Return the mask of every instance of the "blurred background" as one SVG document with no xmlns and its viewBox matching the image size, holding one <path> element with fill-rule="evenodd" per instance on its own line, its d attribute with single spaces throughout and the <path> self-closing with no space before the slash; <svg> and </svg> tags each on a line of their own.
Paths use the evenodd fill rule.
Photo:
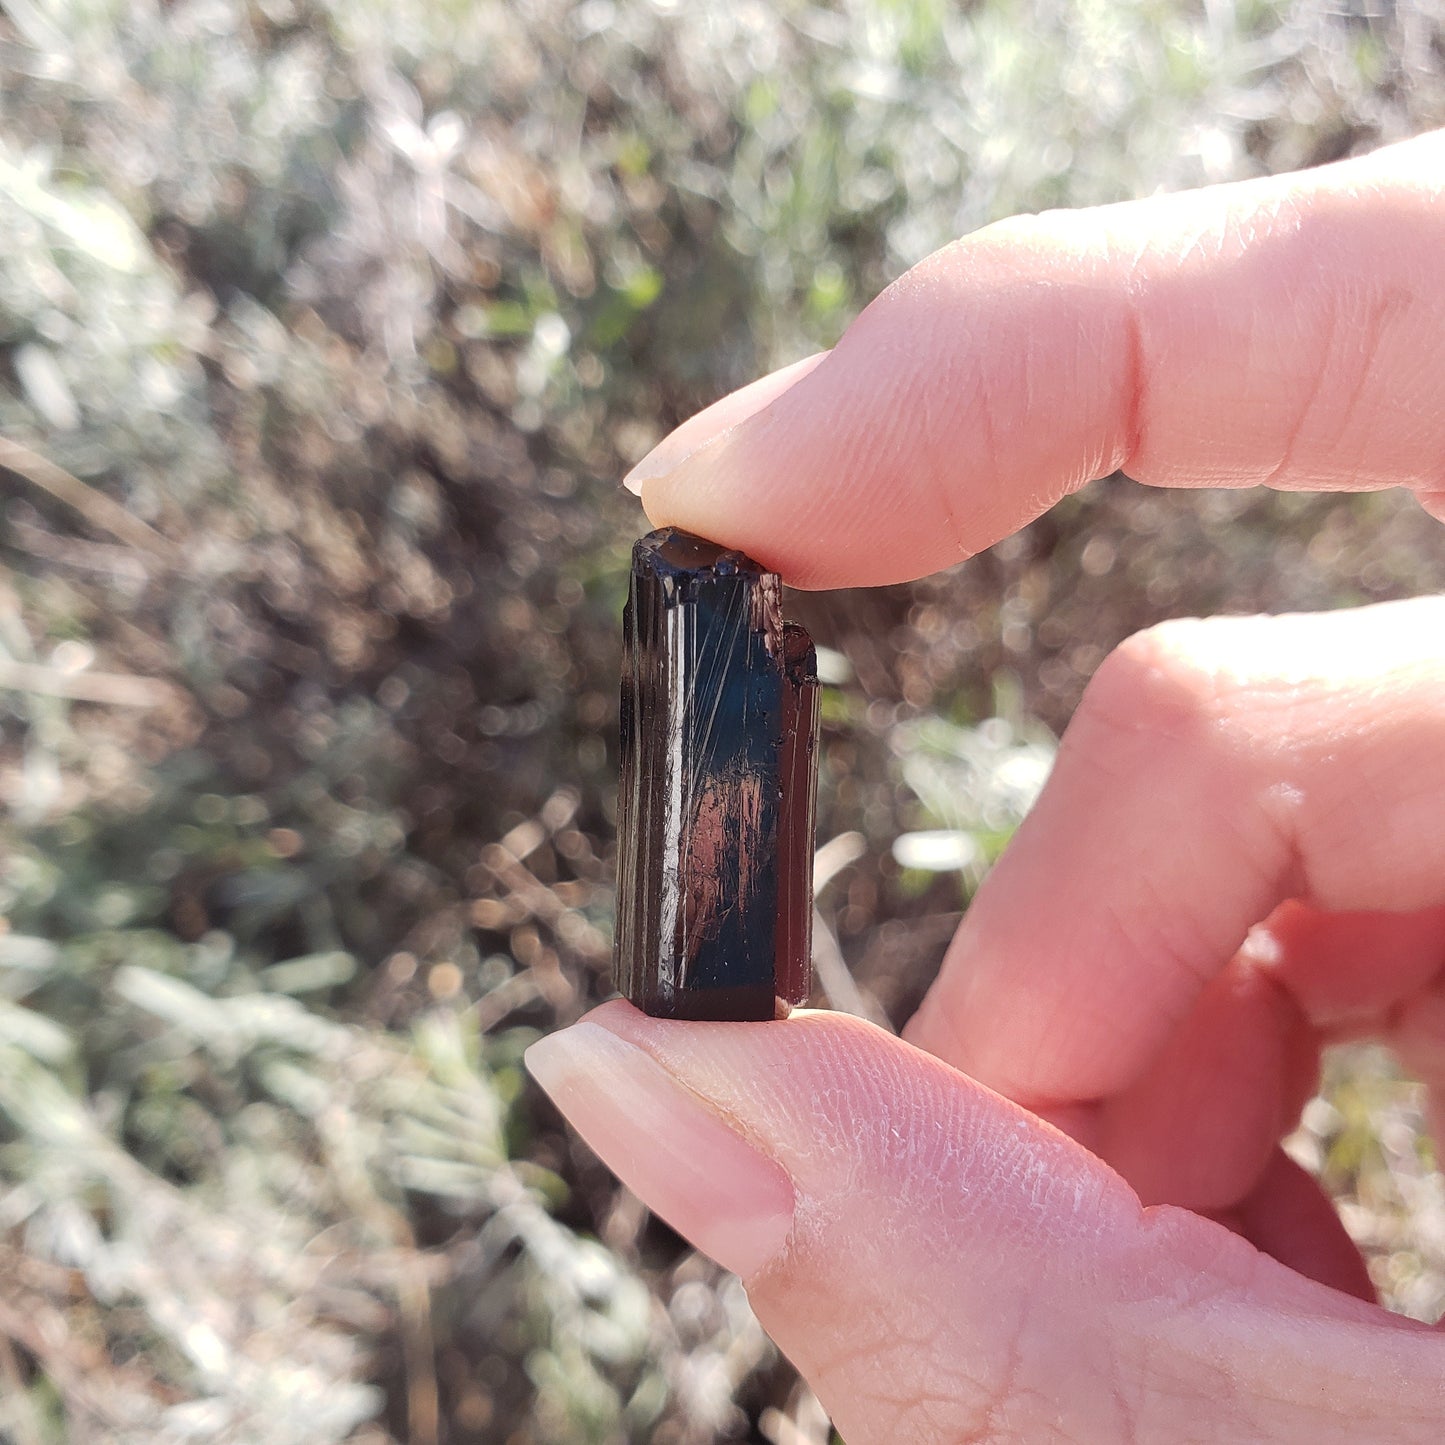
<svg viewBox="0 0 1445 1445">
<path fill-rule="evenodd" d="M 830 344 L 871 295 L 933 247 L 999 216 L 1323 163 L 1445 122 L 1445 0 L 979 0 L 685 5 L 672 0 L 170 0 L 0 0 L 0 907 L 0 1439 L 13 1444 L 210 1441 L 280 1444 L 828 1441 L 827 1419 L 754 1323 L 741 1290 L 622 1193 L 523 1077 L 520 1050 L 609 992 L 620 602 L 630 541 L 646 524 L 617 478 L 679 419 L 755 374 Z M 969 894 L 1030 801 L 1091 669 L 1128 632 L 1170 614 L 1344 605 L 1445 587 L 1441 532 L 1402 498 L 1153 493 L 1113 477 L 962 568 L 908 587 L 792 599 L 825 650 L 818 999 L 898 1024 L 920 998 Z M 1390 1304 L 1429 1319 L 1445 1304 L 1445 1190 L 1420 1126 L 1421 1091 L 1375 1051 L 1336 1056 L 1290 1147 L 1328 1181 Z"/>
</svg>

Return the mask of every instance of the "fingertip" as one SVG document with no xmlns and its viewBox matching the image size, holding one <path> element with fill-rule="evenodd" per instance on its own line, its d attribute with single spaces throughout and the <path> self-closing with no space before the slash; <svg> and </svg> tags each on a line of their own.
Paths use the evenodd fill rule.
<svg viewBox="0 0 1445 1445">
<path fill-rule="evenodd" d="M 641 459 L 624 478 L 623 485 L 637 495 L 644 496 L 648 483 L 664 481 L 699 451 L 714 445 L 757 413 L 765 409 L 814 370 L 830 353 L 822 351 L 775 370 L 726 395 L 683 422 Z"/>
<path fill-rule="evenodd" d="M 1445 491 L 1418 493 L 1417 498 L 1420 505 L 1427 513 L 1438 521 L 1445 522 Z"/>
<path fill-rule="evenodd" d="M 748 1279 L 766 1270 L 785 1250 L 794 1220 L 794 1191 L 785 1170 L 756 1137 L 717 1110 L 706 1096 L 690 1088 L 633 1037 L 635 1022 L 616 1006 L 606 1006 L 591 1016 L 532 1045 L 526 1053 L 527 1068 L 593 1150 L 651 1209 L 723 1266 Z"/>
</svg>

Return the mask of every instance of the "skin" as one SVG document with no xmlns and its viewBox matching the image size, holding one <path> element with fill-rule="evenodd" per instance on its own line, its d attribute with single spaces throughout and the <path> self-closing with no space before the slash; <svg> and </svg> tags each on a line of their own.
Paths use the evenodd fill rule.
<svg viewBox="0 0 1445 1445">
<path fill-rule="evenodd" d="M 808 1012 L 768 1025 L 664 1024 L 616 1002 L 533 1047 L 528 1063 L 589 1143 L 660 1214 L 744 1279 L 758 1316 L 812 1384 L 848 1442 L 1438 1441 L 1445 1430 L 1445 1335 L 1383 1311 L 1328 1199 L 1278 1148 L 1316 1081 L 1320 1046 L 1335 1037 L 1381 1037 L 1437 1091 L 1445 1075 L 1445 597 L 1321 615 L 1172 621 L 1133 638 L 1107 659 L 1087 690 L 1042 797 L 973 903 L 930 994 L 901 1041 L 856 1019 Z M 1404 486 L 1445 520 L 1445 132 L 1315 171 L 1088 211 L 1017 218 L 933 255 L 872 303 L 835 349 L 726 398 L 673 433 L 633 474 L 650 516 L 743 548 L 804 587 L 880 584 L 921 576 L 998 540 L 1086 481 L 1120 468 L 1151 485 L 1359 489 Z"/>
</svg>

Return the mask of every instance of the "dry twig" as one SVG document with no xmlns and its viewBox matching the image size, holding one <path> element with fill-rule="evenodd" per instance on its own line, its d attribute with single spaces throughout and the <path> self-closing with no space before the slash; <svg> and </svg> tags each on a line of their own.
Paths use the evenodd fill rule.
<svg viewBox="0 0 1445 1445">
<path fill-rule="evenodd" d="M 173 699 L 176 694 L 172 685 L 161 680 L 124 674 L 81 672 L 68 672 L 38 664 L 22 662 L 0 657 L 0 690 L 10 690 L 76 701 L 115 706 L 146 708 L 159 706 Z"/>
<path fill-rule="evenodd" d="M 0 437 L 0 467 L 13 472 L 56 499 L 73 508 L 95 527 L 171 565 L 178 563 L 179 553 L 175 545 L 112 498 L 85 483 L 47 458 L 11 438 Z"/>
</svg>

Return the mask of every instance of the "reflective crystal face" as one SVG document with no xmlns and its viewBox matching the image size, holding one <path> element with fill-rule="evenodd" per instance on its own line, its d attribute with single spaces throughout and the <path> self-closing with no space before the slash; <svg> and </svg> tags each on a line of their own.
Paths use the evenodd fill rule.
<svg viewBox="0 0 1445 1445">
<path fill-rule="evenodd" d="M 800 1003 L 809 991 L 818 696 L 813 646 L 802 628 L 782 620 L 780 580 L 747 557 L 675 529 L 662 529 L 636 542 L 624 629 L 618 895 L 615 967 L 619 989 L 633 1004 L 658 1017 L 761 1019 L 775 1017 L 777 999 Z"/>
</svg>

